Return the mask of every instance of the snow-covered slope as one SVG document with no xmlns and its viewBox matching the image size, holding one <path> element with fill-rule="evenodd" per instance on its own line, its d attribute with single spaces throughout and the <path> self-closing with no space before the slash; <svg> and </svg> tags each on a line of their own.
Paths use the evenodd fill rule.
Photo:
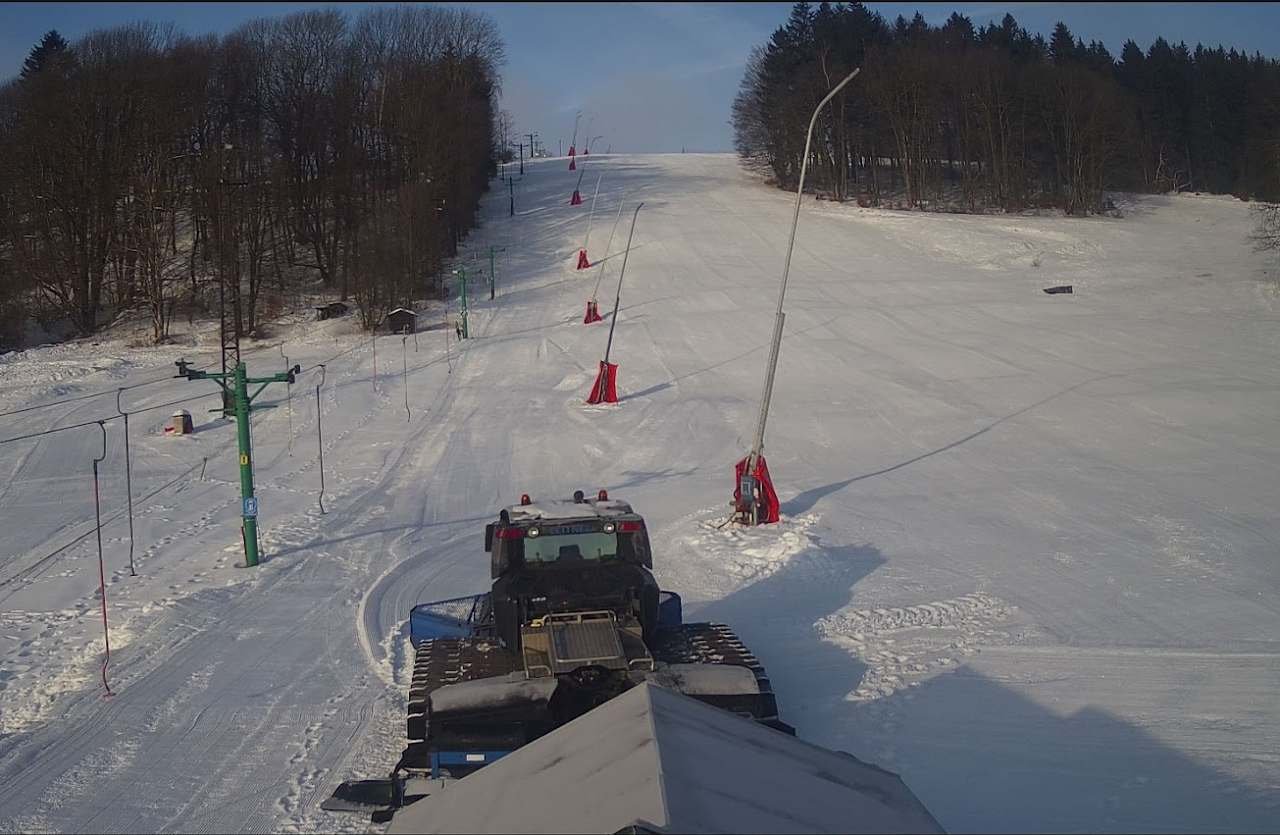
<svg viewBox="0 0 1280 835">
<path fill-rule="evenodd" d="M 485 589 L 482 524 L 522 492 L 551 497 L 606 487 L 648 517 L 660 582 L 685 596 L 687 614 L 731 623 L 770 671 L 784 717 L 805 738 L 896 771 L 948 830 L 1267 830 L 1280 818 L 1280 523 L 1277 519 L 1280 315 L 1247 240 L 1249 212 L 1238 202 L 1190 197 L 1132 199 L 1124 220 L 898 214 L 806 201 L 793 262 L 786 332 L 766 446 L 786 517 L 778 527 L 725 529 L 733 463 L 749 444 L 789 220 L 790 198 L 745 176 L 730 156 L 591 156 L 584 183 L 605 171 L 589 255 L 599 258 L 618 199 L 643 200 L 614 343 L 621 404 L 583 407 L 609 324 L 580 324 L 595 274 L 573 271 L 589 208 L 567 205 L 575 179 L 562 159 L 527 163 L 513 219 L 496 188 L 471 251 L 502 245 L 495 303 L 479 290 L 472 301 L 472 339 L 445 355 L 446 330 L 378 339 L 375 388 L 372 345 L 340 321 L 284 330 L 284 353 L 304 367 L 330 358 L 322 391 L 327 514 L 317 508 L 315 372 L 266 394 L 254 428 L 265 564 L 241 570 L 233 428 L 210 417 L 216 396 L 191 406 L 202 431 L 184 439 L 160 435 L 167 408 L 132 417 L 137 578 L 129 575 L 121 422 L 110 423 L 102 491 L 115 698 L 95 688 L 102 651 L 90 466 L 101 445 L 96 426 L 0 448 L 0 828 L 94 831 L 364 828 L 363 819 L 321 814 L 317 805 L 340 778 L 385 774 L 401 748 L 405 619 L 412 603 Z M 116 386 L 158 380 L 125 395 L 127 410 L 169 402 L 210 384 L 166 379 L 179 352 L 106 343 L 44 348 L 0 360 L 2 408 L 102 391 L 104 396 L 0 418 L 0 438 L 113 415 Z M 252 373 L 275 371 L 284 361 L 269 347 L 248 356 Z M 607 313 L 620 259 L 612 259 L 600 296 Z M 1074 295 L 1045 296 L 1041 287 L 1072 282 Z"/>
</svg>

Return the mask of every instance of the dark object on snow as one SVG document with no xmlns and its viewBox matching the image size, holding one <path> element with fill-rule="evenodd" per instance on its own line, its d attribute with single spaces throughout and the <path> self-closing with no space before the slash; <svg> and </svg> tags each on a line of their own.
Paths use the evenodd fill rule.
<svg viewBox="0 0 1280 835">
<path fill-rule="evenodd" d="M 1073 285 L 1060 285 L 1058 286 L 1044 288 L 1043 291 L 1047 294 L 1073 294 Z"/>
<path fill-rule="evenodd" d="M 345 782 L 326 800 L 321 804 L 321 808 L 327 811 L 373 811 L 381 808 L 405 806 L 402 787 L 398 782 L 387 780 L 360 780 Z"/>
<path fill-rule="evenodd" d="M 527 493 L 486 526 L 484 546 L 491 559 L 491 592 L 420 604 L 408 616 L 414 660 L 406 714 L 407 746 L 387 779 L 345 782 L 322 808 L 371 812 L 371 822 L 391 822 L 390 832 L 843 832 L 866 831 L 941 832 L 937 822 L 896 776 L 850 756 L 794 739 L 794 730 L 779 718 L 776 698 L 763 666 L 725 624 L 684 621 L 680 597 L 657 586 L 646 523 L 630 506 L 600 490 L 594 500 L 577 490 L 571 500 L 534 501 Z"/>
<path fill-rule="evenodd" d="M 484 545 L 491 558 L 492 590 L 478 595 L 419 604 L 409 614 L 414 660 L 406 713 L 407 746 L 389 779 L 404 786 L 403 779 L 459 779 L 500 759 L 633 687 L 648 682 L 675 689 L 725 711 L 741 714 L 774 731 L 795 734 L 778 716 L 777 701 L 763 667 L 726 625 L 704 622 L 684 623 L 679 595 L 660 590 L 652 574 L 652 553 L 644 519 L 625 502 L 612 500 L 603 489 L 591 500 L 580 491 L 572 500 L 535 502 L 524 493 L 519 504 L 501 509 L 497 521 L 486 526 Z M 340 787 L 331 804 L 395 807 L 398 798 L 387 785 L 350 782 Z"/>
<path fill-rule="evenodd" d="M 332 302 L 325 305 L 315 307 L 317 321 L 323 321 L 345 315 L 349 309 L 347 305 L 341 302 Z"/>
<path fill-rule="evenodd" d="M 801 741 L 653 683 L 644 683 L 474 774 L 397 812 L 388 833 L 495 832 L 708 833 L 738 832 L 845 833 L 868 832 L 941 833 L 942 827 L 898 776 L 850 756 Z"/>
<path fill-rule="evenodd" d="M 403 334 L 413 334 L 416 330 L 416 318 L 417 314 L 413 311 L 403 308 L 398 308 L 386 314 L 385 321 L 390 333 Z"/>
</svg>

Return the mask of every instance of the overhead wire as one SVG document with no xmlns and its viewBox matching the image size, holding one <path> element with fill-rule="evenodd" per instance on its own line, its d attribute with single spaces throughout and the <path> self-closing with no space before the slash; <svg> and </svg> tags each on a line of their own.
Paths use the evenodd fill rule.
<svg viewBox="0 0 1280 835">
<path fill-rule="evenodd" d="M 0 445 L 38 438 L 64 431 L 68 431 L 98 425 L 117 418 L 118 416 L 111 416 L 106 418 L 92 420 L 81 423 L 34 432 L 3 439 L 0 439 Z"/>
<path fill-rule="evenodd" d="M 65 398 L 58 400 L 26 407 L 5 412 L 0 412 L 0 418 L 21 414 L 42 409 L 81 401 L 109 394 L 109 389 L 104 391 Z"/>
<path fill-rule="evenodd" d="M 122 418 L 125 414 L 117 414 L 80 423 L 33 432 L 8 438 L 0 439 L 0 445 L 39 438 L 60 432 L 73 430 L 108 422 Z M 132 410 L 127 414 L 138 414 L 198 400 L 211 396 L 215 396 L 218 392 L 203 392 L 205 393 Z"/>
<path fill-rule="evenodd" d="M 142 381 L 128 385 L 105 390 L 98 392 L 69 397 L 4 412 L 0 412 L 0 418 L 16 415 L 86 400 L 120 391 L 128 391 L 174 379 L 173 374 L 164 377 Z"/>
<path fill-rule="evenodd" d="M 32 577 L 49 562 L 95 534 L 96 527 L 88 530 L 16 572 L 12 575 L 0 581 L 0 590 L 12 583 Z M 185 471 L 139 498 L 139 501 L 147 501 L 189 476 L 198 468 L 202 468 L 208 460 L 204 459 L 199 463 L 194 464 Z M 120 510 L 105 519 L 102 524 L 106 526 L 125 515 L 125 510 Z"/>
</svg>

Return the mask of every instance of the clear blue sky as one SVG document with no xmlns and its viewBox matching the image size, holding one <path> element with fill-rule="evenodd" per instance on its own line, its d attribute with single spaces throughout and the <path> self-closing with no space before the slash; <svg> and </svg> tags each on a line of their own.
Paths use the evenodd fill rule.
<svg viewBox="0 0 1280 835">
<path fill-rule="evenodd" d="M 511 111 L 521 132 L 535 131 L 554 153 L 561 138 L 567 146 L 578 108 L 592 117 L 591 134 L 604 134 L 597 147 L 631 151 L 730 150 L 729 110 L 749 48 L 764 41 L 787 17 L 791 3 L 475 3 L 463 5 L 488 12 L 499 23 L 509 60 L 503 70 L 503 107 Z M 900 14 L 910 18 L 918 8 L 930 22 L 940 23 L 955 9 L 982 25 L 1011 12 L 1026 29 L 1048 35 L 1056 21 L 1063 19 L 1079 38 L 1102 40 L 1115 55 L 1130 36 L 1145 48 L 1157 35 L 1176 42 L 1218 44 L 1276 57 L 1280 23 L 1280 3 L 1013 3 L 868 3 L 890 20 Z M 27 52 L 46 30 L 56 27 L 69 41 L 93 29 L 139 19 L 171 21 L 189 33 L 225 32 L 247 19 L 315 7 L 337 7 L 355 15 L 365 3 L 8 3 L 0 5 L 0 78 L 16 75 Z"/>
</svg>

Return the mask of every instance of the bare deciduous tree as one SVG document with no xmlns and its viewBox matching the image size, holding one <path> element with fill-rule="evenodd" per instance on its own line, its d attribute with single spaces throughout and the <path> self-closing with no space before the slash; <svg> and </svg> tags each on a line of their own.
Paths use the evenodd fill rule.
<svg viewBox="0 0 1280 835">
<path fill-rule="evenodd" d="M 31 54 L 20 78 L 0 89 L 0 150 L 12 164 L 0 170 L 0 322 L 18 300 L 35 301 L 52 316 L 67 316 L 81 334 L 100 326 L 103 313 L 144 306 L 151 314 L 153 339 L 164 340 L 181 297 L 192 310 L 220 292 L 231 300 L 238 332 L 251 333 L 263 320 L 262 293 L 297 295 L 311 281 L 357 301 L 366 326 L 375 326 L 387 309 L 439 292 L 441 265 L 475 223 L 478 206 L 513 126 L 495 110 L 503 48 L 492 20 L 480 13 L 439 7 L 368 8 L 353 21 L 337 10 L 314 10 L 249 22 L 224 37 L 187 38 L 171 28 L 142 23 L 93 32 L 71 45 L 51 32 Z"/>
</svg>

